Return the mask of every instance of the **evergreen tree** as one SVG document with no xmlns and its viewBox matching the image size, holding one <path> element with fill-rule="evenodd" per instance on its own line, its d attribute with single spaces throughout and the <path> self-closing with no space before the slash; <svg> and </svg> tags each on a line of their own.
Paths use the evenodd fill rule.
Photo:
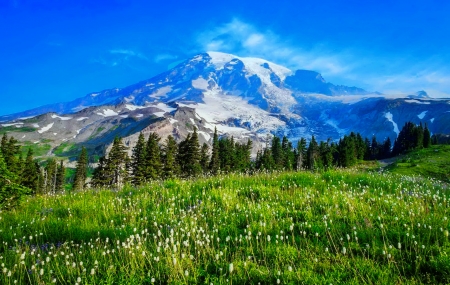
<svg viewBox="0 0 450 285">
<path fill-rule="evenodd" d="M 88 156 L 86 148 L 83 146 L 80 154 L 78 158 L 75 172 L 75 176 L 74 181 L 72 187 L 73 190 L 83 190 L 85 187 L 87 177 L 88 163 Z"/>
<path fill-rule="evenodd" d="M 423 147 L 426 148 L 430 147 L 431 143 L 431 137 L 430 132 L 427 126 L 427 124 L 425 124 L 425 126 L 423 134 Z"/>
<path fill-rule="evenodd" d="M 116 137 L 113 142 L 111 150 L 108 156 L 106 169 L 110 171 L 112 175 L 111 185 L 115 186 L 117 189 L 121 189 L 123 185 L 128 179 L 128 168 L 127 170 L 126 165 L 128 158 L 128 154 L 127 156 L 126 148 L 123 143 L 121 137 Z"/>
<path fill-rule="evenodd" d="M 132 152 L 131 167 L 132 183 L 135 185 L 141 185 L 145 180 L 145 168 L 146 150 L 146 146 L 145 139 L 143 133 L 140 133 L 136 146 L 133 148 Z"/>
<path fill-rule="evenodd" d="M 97 188 L 99 188 L 111 185 L 112 178 L 112 174 L 110 169 L 108 167 L 108 162 L 106 156 L 101 156 L 103 157 L 100 157 L 98 162 L 98 166 L 94 169 L 91 182 L 92 187 Z"/>
<path fill-rule="evenodd" d="M 31 190 L 23 186 L 18 183 L 19 179 L 17 175 L 9 171 L 9 170 L 3 158 L 2 151 L 0 151 L 0 209 L 8 209 L 12 208 L 17 204 L 19 200 L 23 195 L 30 194 Z"/>
<path fill-rule="evenodd" d="M 185 167 L 187 176 L 194 177 L 200 174 L 202 169 L 200 163 L 200 150 L 198 138 L 197 128 L 195 127 L 194 126 L 194 131 L 188 142 L 187 146 L 187 150 L 185 160 L 186 158 L 186 163 Z"/>
<path fill-rule="evenodd" d="M 191 134 L 189 133 L 187 137 L 182 141 L 178 144 L 178 150 L 176 158 L 177 164 L 179 166 L 180 174 L 183 176 L 187 176 L 187 162 L 189 143 L 191 139 Z"/>
<path fill-rule="evenodd" d="M 217 175 L 220 169 L 220 164 L 219 145 L 219 141 L 217 132 L 217 128 L 215 126 L 215 129 L 213 139 L 212 150 L 210 163 L 209 168 L 211 172 L 213 175 Z"/>
<path fill-rule="evenodd" d="M 173 136 L 169 135 L 166 139 L 163 148 L 163 159 L 164 163 L 163 170 L 163 177 L 166 179 L 170 179 L 175 177 L 178 175 L 179 171 L 176 159 L 177 155 L 177 144 Z"/>
<path fill-rule="evenodd" d="M 147 181 L 154 180 L 161 178 L 162 170 L 161 156 L 159 144 L 160 138 L 156 133 L 152 132 L 149 136 L 146 147 L 145 166 L 145 178 Z"/>
<path fill-rule="evenodd" d="M 64 191 L 65 185 L 65 167 L 62 160 L 61 160 L 59 165 L 57 169 L 57 174 L 56 178 L 55 191 L 61 192 L 59 191 Z"/>
<path fill-rule="evenodd" d="M 316 167 L 317 160 L 319 156 L 318 149 L 318 145 L 315 139 L 314 134 L 311 139 L 310 143 L 307 150 L 307 168 L 311 170 L 314 170 Z"/>
<path fill-rule="evenodd" d="M 210 160 L 208 152 L 209 152 L 209 148 L 207 144 L 205 143 L 203 143 L 203 144 L 200 151 L 200 164 L 203 171 L 205 174 L 208 170 L 208 168 Z"/>
<path fill-rule="evenodd" d="M 29 147 L 25 161 L 24 166 L 21 177 L 22 179 L 21 183 L 24 187 L 29 188 L 32 192 L 33 193 L 38 193 L 38 191 L 43 189 L 38 189 L 39 183 L 39 166 L 34 162 L 33 155 L 33 150 Z"/>
<path fill-rule="evenodd" d="M 296 154 L 295 169 L 298 171 L 304 168 L 304 162 L 306 158 L 307 147 L 306 146 L 306 140 L 305 138 L 301 138 L 297 143 Z"/>
<path fill-rule="evenodd" d="M 292 170 L 294 166 L 295 162 L 295 155 L 293 149 L 292 144 L 288 139 L 286 136 L 283 136 L 281 147 L 282 148 L 283 164 L 282 168 L 286 170 Z"/>
<path fill-rule="evenodd" d="M 56 182 L 57 170 L 57 165 L 56 161 L 52 158 L 48 159 L 46 164 L 44 168 L 44 185 L 43 192 L 46 193 L 54 193 L 55 191 Z"/>
<path fill-rule="evenodd" d="M 273 136 L 271 146 L 271 151 L 274 163 L 275 169 L 279 169 L 278 170 L 282 169 L 284 164 L 284 160 L 282 148 L 280 138 L 276 136 Z"/>
<path fill-rule="evenodd" d="M 387 138 L 383 144 L 382 151 L 382 158 L 387 158 L 391 157 L 391 150 L 392 146 L 391 141 L 389 137 L 387 137 Z"/>
</svg>

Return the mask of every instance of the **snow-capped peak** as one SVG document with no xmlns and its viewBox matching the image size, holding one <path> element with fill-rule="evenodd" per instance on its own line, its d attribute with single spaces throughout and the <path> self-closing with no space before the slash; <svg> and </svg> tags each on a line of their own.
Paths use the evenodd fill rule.
<svg viewBox="0 0 450 285">
<path fill-rule="evenodd" d="M 243 62 L 245 67 L 250 74 L 254 74 L 259 75 L 261 79 L 265 82 L 270 82 L 270 75 L 273 71 L 281 80 L 284 80 L 288 75 L 293 74 L 291 70 L 287 68 L 271 62 L 260 58 L 246 57 L 240 57 L 230 54 L 219 52 L 215 52 L 211 51 L 206 53 L 211 57 L 210 62 L 218 69 L 223 69 L 224 65 L 228 63 L 234 59 L 237 59 Z"/>
</svg>

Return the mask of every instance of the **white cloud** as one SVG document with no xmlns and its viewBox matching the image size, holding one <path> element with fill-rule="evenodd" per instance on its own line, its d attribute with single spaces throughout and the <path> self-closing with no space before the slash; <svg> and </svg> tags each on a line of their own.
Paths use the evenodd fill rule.
<svg viewBox="0 0 450 285">
<path fill-rule="evenodd" d="M 148 60 L 146 56 L 141 53 L 126 49 L 112 49 L 114 50 L 110 50 L 109 53 L 114 54 L 123 55 L 125 60 L 129 59 L 131 57 L 137 57 L 141 59 Z"/>
<path fill-rule="evenodd" d="M 289 43 L 289 40 L 281 37 L 269 30 L 265 31 L 261 31 L 252 25 L 237 19 L 233 19 L 232 21 L 200 33 L 196 38 L 202 50 L 207 51 L 217 51 L 235 53 L 240 56 L 244 56 L 261 57 L 293 69 L 310 69 L 320 72 L 325 76 L 341 73 L 352 68 L 349 64 L 345 65 L 340 57 L 345 57 L 344 53 L 337 55 L 330 52 L 322 48 L 318 48 L 310 50 L 304 50 Z"/>
<path fill-rule="evenodd" d="M 371 91 L 379 91 L 387 94 L 391 92 L 411 94 L 424 89 L 430 96 L 439 97 L 450 97 L 450 68 L 443 69 L 442 58 L 434 57 L 417 59 L 405 53 L 397 55 L 379 53 L 375 53 L 368 48 L 349 46 L 344 49 L 337 48 L 328 44 L 319 43 L 308 49 L 302 48 L 301 44 L 291 38 L 282 37 L 270 30 L 263 30 L 238 19 L 234 19 L 229 22 L 206 30 L 197 34 L 197 42 L 201 51 L 217 51 L 230 53 L 242 56 L 260 57 L 292 69 L 306 69 L 320 72 L 326 80 L 333 83 L 361 87 Z"/>
<path fill-rule="evenodd" d="M 158 63 L 162 61 L 169 60 L 173 60 L 178 59 L 178 56 L 170 54 L 164 53 L 162 54 L 157 54 L 154 58 L 154 62 Z"/>
</svg>

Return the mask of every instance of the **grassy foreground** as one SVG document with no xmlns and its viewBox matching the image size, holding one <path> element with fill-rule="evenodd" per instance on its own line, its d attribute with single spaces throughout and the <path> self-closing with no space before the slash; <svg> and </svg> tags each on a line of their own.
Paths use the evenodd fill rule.
<svg viewBox="0 0 450 285">
<path fill-rule="evenodd" d="M 450 283 L 450 243 L 449 238 L 450 194 L 438 181 L 379 173 L 363 173 L 352 170 L 337 170 L 319 174 L 307 173 L 286 173 L 247 175 L 232 175 L 188 181 L 180 180 L 153 183 L 138 189 L 130 187 L 118 192 L 108 191 L 90 191 L 61 195 L 29 198 L 16 211 L 0 213 L 0 284 L 168 284 L 423 284 Z"/>
</svg>

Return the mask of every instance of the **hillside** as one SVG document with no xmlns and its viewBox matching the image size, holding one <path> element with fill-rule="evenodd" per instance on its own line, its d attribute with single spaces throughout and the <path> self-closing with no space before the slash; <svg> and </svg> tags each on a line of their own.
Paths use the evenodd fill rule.
<svg viewBox="0 0 450 285">
<path fill-rule="evenodd" d="M 0 213 L 0 257 L 2 265 L 1 284 L 47 284 L 53 282 L 60 284 L 298 284 L 446 284 L 450 283 L 449 193 L 433 180 L 386 174 L 356 172 L 352 170 L 339 170 L 313 174 L 308 172 L 221 176 L 194 180 L 173 180 L 152 183 L 140 188 L 126 188 L 121 191 L 89 191 L 50 196 L 27 197 L 20 207 L 13 211 Z"/>
<path fill-rule="evenodd" d="M 419 175 L 425 177 L 431 177 L 446 182 L 450 182 L 450 145 L 433 145 L 433 147 L 412 151 L 405 155 L 392 159 L 394 162 L 387 167 L 386 170 L 393 173 L 412 176 L 413 175 Z"/>
</svg>

